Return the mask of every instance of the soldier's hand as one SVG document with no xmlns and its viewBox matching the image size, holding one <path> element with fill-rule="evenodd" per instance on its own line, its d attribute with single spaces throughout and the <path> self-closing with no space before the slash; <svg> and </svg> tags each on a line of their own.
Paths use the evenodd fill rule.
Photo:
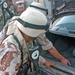
<svg viewBox="0 0 75 75">
<path fill-rule="evenodd" d="M 56 65 L 54 63 L 50 61 L 47 61 L 43 64 L 45 64 L 45 66 L 51 70 L 52 68 L 51 67 Z"/>
<path fill-rule="evenodd" d="M 64 58 L 65 59 L 61 60 L 62 63 L 66 65 L 71 65 L 70 61 L 68 59 Z"/>
</svg>

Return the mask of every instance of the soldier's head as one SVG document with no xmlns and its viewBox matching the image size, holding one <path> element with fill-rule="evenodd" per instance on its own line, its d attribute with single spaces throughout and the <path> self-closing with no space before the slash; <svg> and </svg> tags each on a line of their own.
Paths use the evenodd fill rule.
<svg viewBox="0 0 75 75">
<path fill-rule="evenodd" d="M 40 35 L 41 33 L 45 33 L 49 28 L 50 23 L 46 22 L 48 21 L 46 17 L 43 13 L 40 12 L 35 10 L 32 10 L 28 11 L 24 11 L 17 20 L 17 26 L 21 32 L 22 32 L 27 35 L 31 37 L 36 37 Z"/>
<path fill-rule="evenodd" d="M 32 2 L 31 5 L 25 10 L 38 10 L 44 14 L 45 15 L 49 14 L 48 13 L 48 9 L 46 9 L 45 5 L 37 2 Z"/>
</svg>

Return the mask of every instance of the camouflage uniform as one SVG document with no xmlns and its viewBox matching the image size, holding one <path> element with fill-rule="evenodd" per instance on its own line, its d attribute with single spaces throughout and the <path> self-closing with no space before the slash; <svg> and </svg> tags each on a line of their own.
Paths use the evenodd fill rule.
<svg viewBox="0 0 75 75">
<path fill-rule="evenodd" d="M 12 25 L 10 25 L 8 27 L 7 33 L 5 33 L 9 35 L 6 39 L 3 40 L 2 44 L 4 44 L 3 48 L 0 48 L 0 54 L 1 52 L 0 61 L 0 74 L 3 75 L 16 75 L 18 71 L 19 67 L 21 63 L 21 53 L 18 45 L 16 41 L 13 36 L 14 35 L 10 35 L 9 34 L 14 33 L 14 34 L 18 39 L 23 48 L 23 63 L 27 62 L 29 54 L 28 50 L 28 46 L 31 46 L 29 47 L 33 46 L 32 41 L 28 42 L 26 42 L 25 38 L 24 38 L 18 28 L 15 26 L 15 28 L 13 28 L 14 27 L 14 24 L 9 23 Z M 41 35 L 37 37 L 38 42 L 42 45 L 42 48 L 43 50 L 47 50 L 53 47 L 52 43 L 46 38 L 44 34 L 41 34 Z M 40 56 L 39 59 L 39 61 L 42 65 L 46 60 L 42 57 Z M 12 26 L 12 29 L 10 29 L 10 30 L 9 29 L 10 26 Z M 9 32 L 8 31 L 8 29 L 10 31 Z M 15 24 L 16 26 L 16 23 Z M 3 39 L 3 36 L 2 37 Z"/>
</svg>

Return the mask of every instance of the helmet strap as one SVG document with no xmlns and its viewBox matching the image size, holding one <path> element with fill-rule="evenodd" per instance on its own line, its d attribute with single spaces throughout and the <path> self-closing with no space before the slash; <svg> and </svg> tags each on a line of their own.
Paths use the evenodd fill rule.
<svg viewBox="0 0 75 75">
<path fill-rule="evenodd" d="M 26 22 L 19 18 L 16 20 L 23 25 L 25 27 L 26 27 L 39 30 L 43 30 L 47 31 L 49 28 L 50 22 L 47 22 L 47 24 L 43 26 L 44 25 L 37 25 Z"/>
</svg>

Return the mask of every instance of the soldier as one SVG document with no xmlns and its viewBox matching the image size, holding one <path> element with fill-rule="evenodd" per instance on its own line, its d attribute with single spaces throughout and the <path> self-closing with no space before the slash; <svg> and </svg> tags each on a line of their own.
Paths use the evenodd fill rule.
<svg viewBox="0 0 75 75">
<path fill-rule="evenodd" d="M 32 38 L 36 38 L 36 36 L 38 41 L 42 46 L 43 50 L 48 50 L 52 55 L 58 59 L 63 63 L 67 65 L 68 64 L 70 64 L 69 60 L 68 60 L 61 55 L 59 53 L 52 44 L 45 36 L 43 33 L 45 33 L 48 27 L 45 26 L 48 26 L 47 20 L 46 16 L 42 13 L 36 10 L 31 10 L 29 11 L 24 11 L 19 18 L 16 19 L 19 19 L 14 22 L 15 26 L 16 24 L 16 29 L 15 27 L 14 32 L 13 29 L 14 27 L 12 28 L 10 33 L 8 33 L 9 28 L 7 28 L 7 32 L 4 34 L 10 35 L 3 40 L 1 46 L 0 44 L 1 51 L 0 49 L 1 54 L 0 63 L 1 61 L 0 66 L 1 64 L 0 69 L 0 73 L 4 75 L 4 74 L 13 75 L 13 74 L 16 75 L 19 69 L 19 67 L 21 64 L 21 54 L 18 44 L 14 38 L 14 36 L 9 34 L 12 33 L 13 31 L 14 34 L 18 39 L 20 43 L 23 48 L 23 63 L 26 63 L 28 59 L 28 54 L 29 54 L 27 46 L 32 39 Z M 55 64 L 49 61 L 47 61 L 42 57 L 40 55 L 39 61 L 41 64 L 45 64 L 47 67 L 51 69 L 51 66 L 55 66 L 53 65 Z"/>
<path fill-rule="evenodd" d="M 36 2 L 32 2 L 30 6 L 26 9 L 26 11 L 33 10 L 37 10 L 41 12 L 45 15 L 47 15 L 48 11 L 43 4 Z M 3 31 L 4 34 L 6 30 L 9 26 L 9 28 L 7 32 L 8 35 L 12 33 L 13 33 L 11 29 L 13 28 L 14 29 L 16 26 L 15 21 L 14 23 L 15 19 L 16 19 L 20 16 L 12 16 L 14 17 L 9 20 L 8 21 L 6 25 L 4 27 L 2 31 Z M 14 25 L 14 28 L 13 27 Z M 14 31 L 15 30 L 13 30 L 13 31 Z M 1 32 L 1 34 L 2 34 L 2 33 Z"/>
<path fill-rule="evenodd" d="M 26 9 L 26 11 L 35 10 L 42 12 L 43 14 L 47 16 L 48 15 L 48 9 L 46 9 L 46 7 L 44 6 L 45 5 L 37 2 L 32 2 L 31 5 Z M 47 49 L 49 53 L 51 54 L 62 62 L 63 64 L 70 65 L 70 63 L 69 60 L 65 59 L 62 61 L 62 59 L 58 58 L 62 56 L 59 54 L 58 53 L 55 47 L 52 48 L 52 50 L 51 49 L 49 51 L 48 48 L 45 49 L 45 48 L 42 48 L 46 50 Z M 37 40 L 42 43 L 42 41 L 44 40 L 44 38 L 46 38 L 46 36 L 42 34 L 42 36 L 40 36 L 41 39 L 40 40 Z M 49 41 L 50 42 L 47 38 L 46 41 Z M 58 56 L 56 54 L 58 54 Z M 48 18 L 47 18 L 48 19 Z M 43 38 L 43 39 L 42 38 Z M 56 56 L 55 56 L 56 55 Z"/>
<path fill-rule="evenodd" d="M 33 38 L 38 36 L 42 33 L 46 32 L 44 28 L 43 30 L 42 27 L 45 28 L 45 27 L 47 24 L 47 17 L 46 19 L 45 15 L 38 11 L 25 11 L 24 14 L 23 12 L 19 18 L 21 20 L 29 24 L 30 25 L 31 25 L 35 26 L 34 28 L 26 27 L 19 22 L 17 20 L 15 24 L 18 26 L 15 28 L 14 35 L 16 36 L 20 43 L 23 49 L 23 63 L 26 63 L 28 60 L 28 54 L 27 45 L 30 40 L 31 40 L 32 36 Z M 2 44 L 0 46 L 0 51 L 1 55 L 0 58 L 1 56 L 0 61 L 0 66 L 1 64 L 0 69 L 0 74 L 7 75 L 7 74 L 10 75 L 16 75 L 19 69 L 19 67 L 21 64 L 21 54 L 18 43 L 15 41 L 17 40 L 15 40 L 13 35 L 8 35 L 2 42 Z M 46 64 L 47 61 L 43 58 L 40 56 L 41 60 L 40 58 L 40 63 L 45 64 Z M 36 26 L 38 27 L 42 28 L 41 29 L 37 28 L 39 29 L 36 29 Z M 54 65 L 51 61 L 51 64 L 49 61 L 50 65 Z M 6 33 L 7 35 L 7 32 Z"/>
<path fill-rule="evenodd" d="M 45 5 L 37 2 L 32 2 L 30 6 L 26 9 L 26 11 L 29 10 L 37 10 L 43 13 L 43 14 L 47 16 L 48 14 L 48 9 L 46 9 Z"/>
</svg>

